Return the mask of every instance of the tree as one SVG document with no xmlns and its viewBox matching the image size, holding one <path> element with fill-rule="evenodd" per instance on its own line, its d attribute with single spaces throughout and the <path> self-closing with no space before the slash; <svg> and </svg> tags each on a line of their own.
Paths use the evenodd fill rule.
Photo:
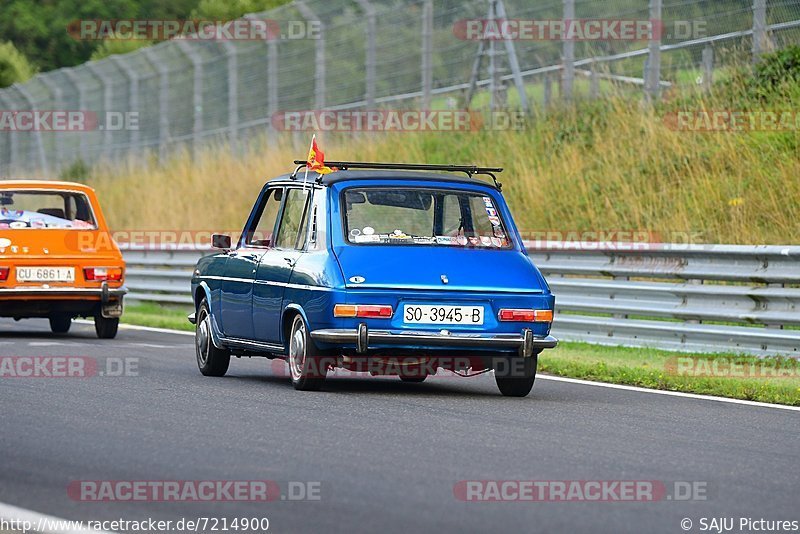
<svg viewBox="0 0 800 534">
<path fill-rule="evenodd" d="M 35 70 L 26 57 L 20 52 L 16 48 L 10 41 L 6 43 L 0 43 L 0 88 L 8 87 L 15 83 L 25 82 L 35 74 Z"/>
</svg>

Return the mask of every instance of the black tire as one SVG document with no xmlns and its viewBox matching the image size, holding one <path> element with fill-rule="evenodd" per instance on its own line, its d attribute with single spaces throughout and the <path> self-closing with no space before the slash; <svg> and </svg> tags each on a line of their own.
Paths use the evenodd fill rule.
<svg viewBox="0 0 800 534">
<path fill-rule="evenodd" d="M 535 381 L 538 359 L 538 353 L 534 353 L 531 357 L 523 358 L 517 356 L 508 358 L 497 358 L 494 362 L 496 384 L 503 396 L 516 397 L 525 397 L 530 393 Z"/>
<path fill-rule="evenodd" d="M 296 390 L 309 391 L 318 391 L 323 384 L 327 373 L 328 360 L 317 348 L 310 336 L 304 320 L 301 315 L 296 315 L 293 320 L 288 341 L 288 363 L 292 385 Z"/>
<path fill-rule="evenodd" d="M 427 370 L 423 369 L 420 365 L 420 367 L 404 369 L 400 371 L 398 375 L 401 381 L 408 383 L 421 383 L 425 381 L 428 376 Z"/>
<path fill-rule="evenodd" d="M 116 337 L 119 324 L 119 318 L 105 318 L 98 314 L 95 316 L 94 321 L 97 337 L 101 339 L 112 339 Z"/>
<path fill-rule="evenodd" d="M 195 336 L 196 359 L 200 372 L 205 376 L 221 377 L 225 375 L 229 367 L 230 359 L 230 352 L 216 347 L 213 342 L 211 335 L 211 319 L 207 302 L 204 298 L 199 307 L 196 315 Z"/>
<path fill-rule="evenodd" d="M 58 314 L 60 315 L 53 315 L 49 317 L 49 320 L 51 331 L 56 334 L 66 334 L 70 329 L 72 320 L 69 315 Z"/>
</svg>

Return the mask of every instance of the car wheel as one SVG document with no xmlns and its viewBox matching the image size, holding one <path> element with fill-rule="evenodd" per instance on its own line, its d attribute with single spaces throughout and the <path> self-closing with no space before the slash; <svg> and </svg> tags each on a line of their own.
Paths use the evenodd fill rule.
<svg viewBox="0 0 800 534">
<path fill-rule="evenodd" d="M 199 370 L 205 376 L 211 376 L 220 377 L 225 375 L 228 369 L 230 361 L 230 355 L 229 351 L 220 349 L 214 345 L 211 334 L 211 318 L 206 300 L 204 299 L 201 303 L 196 315 L 195 336 L 196 358 Z"/>
<path fill-rule="evenodd" d="M 408 383 L 419 383 L 424 382 L 429 375 L 428 375 L 427 371 L 421 368 L 413 368 L 409 369 L 404 369 L 400 371 L 398 375 L 401 381 Z"/>
<path fill-rule="evenodd" d="M 119 318 L 106 318 L 99 314 L 94 317 L 95 328 L 98 338 L 103 339 L 114 339 L 117 333 L 119 322 Z"/>
<path fill-rule="evenodd" d="M 63 334 L 67 333 L 70 329 L 72 320 L 70 316 L 61 314 L 57 315 L 53 315 L 49 317 L 49 321 L 50 327 L 52 332 L 58 334 Z"/>
<path fill-rule="evenodd" d="M 305 322 L 301 315 L 296 315 L 293 320 L 289 341 L 288 362 L 292 384 L 296 390 L 315 391 L 320 389 L 327 373 L 327 363 L 309 335 Z"/>
<path fill-rule="evenodd" d="M 538 358 L 538 354 L 534 354 L 530 357 L 522 358 L 517 357 L 503 358 L 496 359 L 494 363 L 496 384 L 503 396 L 516 397 L 523 397 L 529 394 L 534 384 L 536 373 Z"/>
</svg>

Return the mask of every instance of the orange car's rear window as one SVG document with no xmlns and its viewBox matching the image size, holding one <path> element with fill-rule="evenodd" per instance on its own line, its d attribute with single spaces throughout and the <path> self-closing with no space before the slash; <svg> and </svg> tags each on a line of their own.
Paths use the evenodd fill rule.
<svg viewBox="0 0 800 534">
<path fill-rule="evenodd" d="M 97 229 L 96 221 L 90 201 L 86 195 L 79 192 L 54 190 L 50 191 L 15 190 L 1 190 L 0 195 L 0 229 Z"/>
</svg>

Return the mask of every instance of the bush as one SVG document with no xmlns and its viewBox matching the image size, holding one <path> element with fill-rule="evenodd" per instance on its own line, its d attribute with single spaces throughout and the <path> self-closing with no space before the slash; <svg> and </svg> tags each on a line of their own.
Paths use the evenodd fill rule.
<svg viewBox="0 0 800 534">
<path fill-rule="evenodd" d="M 800 46 L 792 46 L 763 56 L 755 68 L 752 84 L 754 90 L 761 95 L 777 92 L 782 92 L 786 88 L 796 85 L 800 79 Z"/>
<path fill-rule="evenodd" d="M 10 41 L 5 43 L 0 43 L 0 88 L 8 87 L 16 83 L 25 82 L 34 75 L 36 71 L 27 58 L 20 52 L 16 48 Z"/>
</svg>

